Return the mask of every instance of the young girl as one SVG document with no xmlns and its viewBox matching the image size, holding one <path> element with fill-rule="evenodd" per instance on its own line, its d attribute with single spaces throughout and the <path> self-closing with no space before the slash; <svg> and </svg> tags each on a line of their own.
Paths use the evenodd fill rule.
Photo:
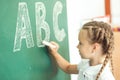
<svg viewBox="0 0 120 80">
<path fill-rule="evenodd" d="M 51 42 L 52 44 L 56 46 L 56 48 L 48 47 L 50 48 L 48 48 L 50 52 L 56 61 L 59 67 L 65 72 L 71 74 L 78 74 L 78 80 L 115 80 L 115 79 L 112 72 L 112 54 L 114 42 L 114 38 L 113 33 L 111 29 L 111 26 L 106 23 L 102 22 L 93 21 L 85 24 L 83 26 L 79 33 L 78 38 L 79 42 L 77 46 L 78 49 L 82 59 L 80 63 L 78 65 L 76 64 L 71 64 L 67 61 L 57 52 L 59 48 L 59 45 L 57 43 L 53 42 Z"/>
</svg>

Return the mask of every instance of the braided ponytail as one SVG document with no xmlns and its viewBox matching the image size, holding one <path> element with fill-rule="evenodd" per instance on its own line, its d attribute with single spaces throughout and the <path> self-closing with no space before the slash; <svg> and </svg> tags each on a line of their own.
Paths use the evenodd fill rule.
<svg viewBox="0 0 120 80">
<path fill-rule="evenodd" d="M 96 80 L 98 80 L 99 77 L 107 64 L 109 60 L 110 56 L 108 55 L 106 55 L 104 62 L 99 72 L 96 77 Z"/>
</svg>

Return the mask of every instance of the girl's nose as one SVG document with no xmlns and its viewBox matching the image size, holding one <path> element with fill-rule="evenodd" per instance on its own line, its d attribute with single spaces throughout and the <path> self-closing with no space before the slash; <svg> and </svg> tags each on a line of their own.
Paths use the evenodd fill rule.
<svg viewBox="0 0 120 80">
<path fill-rule="evenodd" d="M 79 45 L 75 46 L 78 48 L 79 48 Z"/>
</svg>

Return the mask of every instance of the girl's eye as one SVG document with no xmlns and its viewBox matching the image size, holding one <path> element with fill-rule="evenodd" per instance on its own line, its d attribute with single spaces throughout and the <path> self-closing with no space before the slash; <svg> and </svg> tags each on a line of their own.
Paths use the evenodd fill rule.
<svg viewBox="0 0 120 80">
<path fill-rule="evenodd" d="M 81 44 L 83 43 L 79 42 L 80 45 L 83 45 Z"/>
</svg>

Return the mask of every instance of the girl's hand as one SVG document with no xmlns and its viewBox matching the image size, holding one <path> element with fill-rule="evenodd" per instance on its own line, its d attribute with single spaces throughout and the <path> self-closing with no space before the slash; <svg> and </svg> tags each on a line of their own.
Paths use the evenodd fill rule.
<svg viewBox="0 0 120 80">
<path fill-rule="evenodd" d="M 48 46 L 48 48 L 49 52 L 53 55 L 57 53 L 59 48 L 59 46 L 56 42 L 52 41 L 50 43 L 56 47 L 54 48 L 50 46 Z"/>
</svg>

